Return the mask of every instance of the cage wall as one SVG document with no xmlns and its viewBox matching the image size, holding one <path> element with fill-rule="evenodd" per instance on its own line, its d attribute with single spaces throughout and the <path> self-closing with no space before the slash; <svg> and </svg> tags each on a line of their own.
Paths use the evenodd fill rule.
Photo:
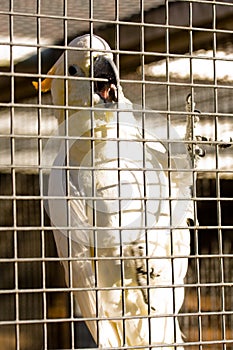
<svg viewBox="0 0 233 350">
<path fill-rule="evenodd" d="M 91 1 L 56 0 L 52 3 L 39 0 L 14 2 L 10 0 L 2 2 L 0 12 L 0 194 L 0 269 L 0 339 L 2 348 L 12 350 L 45 349 L 71 349 L 105 347 L 100 340 L 102 315 L 99 310 L 104 303 L 103 290 L 115 291 L 121 295 L 120 313 L 116 316 L 110 306 L 105 318 L 121 325 L 122 338 L 115 348 L 196 349 L 230 350 L 233 346 L 232 277 L 232 193 L 232 80 L 233 54 L 232 43 L 233 21 L 233 4 L 229 1 L 131 1 Z M 149 199 L 147 191 L 148 172 L 153 170 L 156 180 L 160 169 L 147 169 L 146 150 L 152 142 L 166 147 L 166 164 L 162 170 L 168 178 L 168 194 L 163 200 L 169 205 L 165 215 L 171 215 L 174 200 L 185 200 L 173 197 L 173 174 L 188 173 L 192 180 L 190 188 L 193 215 L 190 230 L 190 254 L 178 255 L 174 241 L 177 228 L 170 221 L 165 228 L 170 232 L 171 248 L 167 256 L 150 255 L 150 242 L 145 238 L 145 252 L 139 256 L 125 256 L 121 247 L 117 257 L 105 256 L 106 264 L 115 259 L 120 267 L 120 280 L 109 288 L 99 285 L 99 266 L 104 260 L 104 254 L 98 253 L 98 245 L 90 249 L 91 256 L 86 258 L 93 270 L 94 285 L 83 289 L 75 284 L 75 271 L 72 267 L 73 261 L 81 261 L 77 256 L 72 256 L 72 245 L 69 238 L 75 227 L 68 221 L 67 241 L 70 250 L 67 258 L 58 254 L 54 236 L 54 224 L 47 206 L 51 196 L 48 192 L 50 172 L 57 167 L 54 162 L 59 151 L 58 142 L 64 139 L 67 147 L 76 140 L 90 141 L 92 162 L 95 155 L 93 150 L 98 142 L 108 142 L 106 134 L 95 133 L 94 127 L 89 135 L 69 134 L 69 113 L 76 111 L 79 116 L 88 112 L 93 125 L 95 111 L 94 94 L 98 89 L 98 83 L 103 77 L 95 76 L 94 50 L 90 49 L 90 67 L 87 75 L 75 76 L 69 73 L 69 54 L 85 52 L 81 49 L 67 46 L 72 39 L 86 33 L 99 36 L 108 42 L 110 49 L 105 49 L 105 54 L 112 53 L 119 77 L 111 82 L 119 90 L 120 85 L 127 99 L 133 103 L 142 138 L 129 140 L 136 150 L 141 147 L 143 160 L 138 170 L 143 173 L 143 192 L 139 199 L 124 191 L 124 187 L 118 189 L 118 198 L 109 198 L 119 206 L 118 229 L 123 233 L 124 201 L 141 201 L 145 217 L 149 217 Z M 161 281 L 156 286 L 150 265 L 155 259 L 159 267 L 161 261 L 170 262 L 172 277 L 166 288 L 172 291 L 170 300 L 172 312 L 159 314 L 158 310 L 151 309 L 153 291 L 166 289 Z M 42 80 L 49 77 L 47 73 L 64 51 L 64 74 L 52 73 L 54 81 L 63 81 L 65 95 L 62 108 L 54 103 L 50 92 L 43 92 Z M 69 182 L 81 168 L 72 162 L 72 152 L 67 151 L 63 165 L 56 168 L 64 170 L 68 218 L 72 215 L 72 201 L 77 199 L 78 186 L 75 179 L 75 191 L 69 187 Z M 94 291 L 96 298 L 95 315 L 83 316 L 73 297 L 79 290 Z M 98 228 L 97 202 L 103 198 L 98 193 L 94 177 L 97 170 L 93 164 L 87 167 L 92 172 L 91 193 L 82 193 L 87 203 L 92 200 L 92 233 Z M 127 322 L 137 319 L 148 324 L 145 337 L 147 344 L 131 344 L 128 340 Z M 88 103 L 84 106 L 71 104 L 69 84 L 73 82 L 87 82 L 89 87 Z M 153 322 L 157 319 L 171 319 L 175 322 L 169 331 L 173 340 L 152 342 Z M 125 152 L 121 129 L 117 125 L 116 134 L 111 134 L 111 142 L 115 142 L 118 162 L 111 170 L 117 171 L 119 182 L 125 170 L 120 155 Z M 184 155 L 191 158 L 188 169 L 172 168 L 172 153 L 177 144 L 191 149 Z M 147 308 L 146 313 L 132 315 L 128 310 L 127 295 L 136 289 Z M 175 260 L 189 259 L 184 281 L 178 283 L 175 276 Z M 176 292 L 184 286 L 185 296 L 181 308 L 176 312 Z M 64 111 L 64 134 L 59 136 L 57 116 L 60 108 Z M 94 341 L 84 321 L 96 323 L 98 341 Z M 187 115 L 191 117 L 192 137 L 186 140 Z M 142 229 L 146 238 L 150 229 L 145 218 L 141 226 L 132 229 Z M 137 271 L 132 278 L 127 269 L 128 260 Z M 178 339 L 177 318 L 184 337 L 184 344 Z M 187 113 L 187 97 L 189 93 L 194 104 Z M 125 106 L 119 104 L 116 114 L 125 113 Z M 169 139 L 169 132 L 174 132 L 180 139 Z M 66 260 L 69 271 L 66 276 L 62 264 Z M 202 152 L 197 162 L 194 155 L 196 149 Z M 166 141 L 161 133 L 161 124 L 166 130 Z M 162 199 L 152 197 L 152 205 Z M 38 81 L 38 92 L 31 84 Z M 181 180 L 178 186 L 181 191 L 183 184 Z M 182 222 L 181 231 L 187 229 Z"/>
</svg>

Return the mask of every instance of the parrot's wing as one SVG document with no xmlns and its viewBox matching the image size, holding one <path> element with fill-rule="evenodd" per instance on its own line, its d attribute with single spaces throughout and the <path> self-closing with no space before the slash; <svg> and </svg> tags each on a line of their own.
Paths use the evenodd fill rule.
<svg viewBox="0 0 233 350">
<path fill-rule="evenodd" d="M 104 199 L 111 198 L 119 198 L 118 170 L 109 170 L 116 168 L 119 160 L 115 157 L 114 146 L 110 151 L 107 142 L 97 143 L 95 150 L 98 167 L 94 172 L 87 170 L 83 159 L 83 172 L 79 166 L 73 173 L 70 169 L 70 176 L 67 180 L 64 168 L 66 159 L 64 140 L 54 164 L 54 168 L 51 172 L 49 186 L 50 206 L 50 217 L 56 229 L 54 235 L 59 255 L 64 265 L 67 285 L 74 289 L 74 295 L 93 337 L 100 346 L 121 346 L 124 342 L 124 334 L 128 345 L 145 345 L 150 342 L 146 318 L 135 318 L 136 315 L 148 315 L 147 292 L 142 292 L 141 286 L 148 286 L 146 278 L 147 270 L 153 271 L 150 286 L 151 313 L 156 315 L 172 314 L 174 306 L 177 314 L 182 304 L 184 296 L 183 286 L 173 291 L 172 283 L 183 284 L 183 280 L 187 270 L 187 258 L 178 258 L 189 254 L 189 233 L 187 228 L 182 230 L 176 229 L 172 230 L 172 241 L 169 229 L 159 230 L 155 227 L 148 231 L 146 236 L 143 228 L 145 224 L 144 217 L 143 194 L 144 188 L 142 164 L 143 152 L 142 142 L 133 142 L 123 143 L 125 147 L 120 162 L 125 178 L 122 178 L 124 193 L 132 193 L 127 190 L 133 191 L 132 198 L 143 198 L 137 201 L 132 200 L 126 210 L 122 207 L 119 215 L 114 215 L 114 208 L 110 206 L 118 201 L 112 202 Z M 161 167 L 167 168 L 168 154 L 162 149 L 146 148 L 147 166 L 146 177 L 146 193 L 155 198 L 159 195 L 167 199 L 169 184 L 168 179 Z M 138 229 L 135 237 L 135 230 L 128 232 L 128 240 L 121 246 L 124 253 L 120 253 L 120 248 L 105 247 L 94 255 L 93 232 L 99 230 L 98 224 L 106 229 L 100 237 L 104 237 L 100 243 L 105 242 L 108 237 L 111 242 L 115 235 L 114 227 L 118 226 L 120 214 L 122 226 L 128 222 L 133 222 Z M 153 317 L 151 321 L 151 340 L 153 344 L 164 343 L 172 343 L 174 339 L 174 321 L 176 324 L 176 341 L 183 342 L 178 323 L 173 317 Z M 91 216 L 88 212 L 88 207 L 86 197 L 91 199 L 92 180 L 95 173 L 96 190 L 100 197 L 100 211 L 95 212 L 97 225 L 95 231 Z M 155 216 L 159 220 L 164 216 L 169 226 L 169 211 L 160 206 L 158 215 L 156 207 L 158 201 L 147 201 L 147 224 L 150 216 L 153 223 Z M 126 313 L 131 319 L 124 321 L 118 319 L 122 314 L 122 284 L 127 287 L 140 286 L 129 290 L 125 295 L 125 305 Z M 125 280 L 121 275 L 121 265 L 118 258 L 127 255 L 132 258 L 130 263 L 124 262 Z M 152 258 L 142 264 L 140 246 L 148 246 L 148 256 Z M 179 192 L 179 179 L 174 179 L 175 194 Z M 186 213 L 178 211 L 177 215 L 182 214 L 184 218 L 180 225 L 186 226 Z M 107 134 L 114 125 L 103 126 L 103 132 Z M 171 254 L 178 257 L 171 262 Z M 108 262 L 100 257 L 111 258 Z M 188 201 L 191 193 L 186 191 Z M 146 255 L 146 249 L 143 249 L 142 256 Z M 95 264 L 93 257 L 99 257 Z M 130 125 L 129 133 L 134 129 Z M 127 126 L 123 129 L 127 134 Z M 101 288 L 98 292 L 94 288 Z M 139 221 L 134 221 L 137 216 Z"/>
<path fill-rule="evenodd" d="M 89 329 L 94 339 L 104 347 L 111 347 L 119 345 L 119 338 L 118 333 L 114 325 L 107 320 L 102 308 L 101 302 L 97 301 L 97 293 L 95 290 L 95 276 L 92 249 L 90 243 L 90 239 L 89 228 L 91 231 L 91 226 L 88 221 L 85 211 L 85 203 L 77 189 L 70 181 L 66 182 L 66 177 L 65 170 L 61 168 L 65 158 L 64 151 L 64 147 L 61 147 L 53 165 L 54 167 L 50 174 L 48 195 L 49 197 L 49 210 L 52 223 L 56 228 L 53 232 L 58 253 L 64 267 L 66 283 L 71 289 L 74 288 L 74 295 L 83 316 L 89 318 L 86 322 Z M 67 183 L 69 188 L 69 196 L 74 199 L 67 201 L 65 197 Z M 104 321 L 99 321 L 97 326 L 97 318 Z"/>
</svg>

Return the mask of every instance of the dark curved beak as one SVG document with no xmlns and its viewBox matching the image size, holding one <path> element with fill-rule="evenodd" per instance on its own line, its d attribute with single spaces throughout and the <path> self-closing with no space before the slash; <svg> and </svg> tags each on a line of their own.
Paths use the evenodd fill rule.
<svg viewBox="0 0 233 350">
<path fill-rule="evenodd" d="M 109 58 L 105 56 L 98 56 L 95 61 L 94 64 L 94 78 L 98 78 L 98 81 L 95 81 L 95 86 L 94 90 L 101 98 L 105 102 L 117 102 L 118 100 L 118 90 L 117 92 L 119 82 L 119 78 L 118 71 L 115 64 L 112 59 Z"/>
</svg>

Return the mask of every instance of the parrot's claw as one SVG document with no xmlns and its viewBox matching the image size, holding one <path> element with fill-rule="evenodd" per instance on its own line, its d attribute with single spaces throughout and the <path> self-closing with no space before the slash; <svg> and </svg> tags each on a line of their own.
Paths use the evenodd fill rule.
<svg viewBox="0 0 233 350">
<path fill-rule="evenodd" d="M 135 261 L 136 273 L 136 279 L 139 286 L 145 286 L 147 287 L 149 283 L 148 279 L 150 279 L 154 280 L 155 278 L 160 276 L 159 274 L 155 273 L 155 271 L 154 267 L 151 267 L 149 272 L 147 266 L 147 261 L 142 257 L 146 254 L 145 253 L 143 246 L 139 245 L 140 246 L 133 247 L 132 250 L 132 254 L 135 258 L 134 263 Z M 145 289 L 141 289 L 144 301 L 147 305 L 149 303 L 148 296 L 148 292 L 147 288 Z M 155 307 L 151 305 L 150 304 L 150 308 L 152 311 L 156 311 Z"/>
<path fill-rule="evenodd" d="M 193 114 L 191 113 L 196 113 L 201 114 L 201 110 L 194 109 L 195 105 L 195 104 L 194 100 L 192 103 L 192 98 L 190 93 L 186 98 L 186 111 L 188 112 L 187 117 L 186 131 L 185 140 L 188 141 L 192 141 L 192 143 L 188 143 L 187 148 L 188 151 L 191 159 L 194 163 L 195 167 L 199 158 L 204 157 L 205 157 L 206 153 L 205 149 L 199 146 L 197 142 L 208 142 L 209 146 L 214 146 L 215 144 L 211 138 L 208 138 L 204 136 L 196 135 L 194 134 L 194 130 L 196 127 L 200 119 L 198 115 Z M 233 139 L 231 136 L 228 141 L 222 139 L 218 145 L 219 149 L 224 149 L 228 148 L 232 146 Z M 194 144 L 193 141 L 197 141 Z"/>
<path fill-rule="evenodd" d="M 194 134 L 194 130 L 197 126 L 200 120 L 199 116 L 196 114 L 190 114 L 192 113 L 196 113 L 201 114 L 201 110 L 195 109 L 195 103 L 192 99 L 191 94 L 189 94 L 186 99 L 186 110 L 189 114 L 188 113 L 187 118 L 186 131 L 185 140 L 190 141 L 206 141 L 207 139 L 201 136 L 197 136 Z M 206 155 L 206 151 L 196 143 L 194 144 L 192 143 L 187 145 L 187 149 L 189 153 L 191 159 L 194 163 L 195 167 L 198 159 L 205 156 Z"/>
<path fill-rule="evenodd" d="M 222 140 L 220 141 L 225 143 L 221 143 L 219 146 L 219 147 L 224 149 L 227 148 L 231 147 L 232 145 L 233 139 L 231 136 L 228 141 L 224 141 Z"/>
</svg>

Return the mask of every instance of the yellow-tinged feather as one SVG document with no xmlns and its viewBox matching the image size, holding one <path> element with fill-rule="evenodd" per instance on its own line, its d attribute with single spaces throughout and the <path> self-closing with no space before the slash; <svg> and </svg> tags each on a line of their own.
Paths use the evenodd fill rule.
<svg viewBox="0 0 233 350">
<path fill-rule="evenodd" d="M 47 92 L 51 90 L 51 88 L 52 78 L 45 78 L 41 83 L 41 91 L 43 92 Z M 53 66 L 48 72 L 47 74 L 49 75 L 53 75 L 55 72 L 55 66 Z M 32 83 L 35 89 L 38 90 L 39 88 L 39 83 L 34 81 Z"/>
</svg>

